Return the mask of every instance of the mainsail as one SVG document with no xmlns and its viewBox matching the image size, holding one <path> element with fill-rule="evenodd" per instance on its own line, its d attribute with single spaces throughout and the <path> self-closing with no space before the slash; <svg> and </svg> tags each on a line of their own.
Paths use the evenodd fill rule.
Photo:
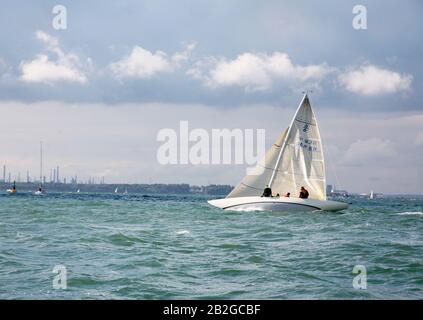
<svg viewBox="0 0 423 320">
<path fill-rule="evenodd" d="M 229 198 L 236 197 L 257 196 L 261 195 L 265 186 L 269 185 L 272 189 L 274 195 L 278 193 L 281 195 L 290 192 L 292 196 L 296 196 L 299 192 L 300 187 L 303 186 L 309 191 L 309 197 L 313 199 L 326 200 L 325 179 L 325 170 L 324 159 L 321 140 L 316 118 L 310 104 L 308 96 L 304 95 L 299 107 L 288 129 L 281 135 L 277 141 L 267 153 L 265 157 L 258 165 L 265 169 L 258 175 L 247 175 L 243 180 L 227 197 Z"/>
</svg>

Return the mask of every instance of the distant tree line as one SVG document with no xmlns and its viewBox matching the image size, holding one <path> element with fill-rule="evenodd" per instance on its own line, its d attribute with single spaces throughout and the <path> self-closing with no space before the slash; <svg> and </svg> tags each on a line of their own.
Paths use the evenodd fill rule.
<svg viewBox="0 0 423 320">
<path fill-rule="evenodd" d="M 165 194 L 194 194 L 217 195 L 226 195 L 234 188 L 229 185 L 216 185 L 214 184 L 206 186 L 192 186 L 188 184 L 83 184 L 47 183 L 42 186 L 46 191 L 57 192 L 77 192 L 78 189 L 81 192 L 88 192 L 111 193 L 126 193 Z M 18 191 L 34 191 L 38 189 L 39 183 L 25 182 L 15 183 Z M 9 188 L 11 184 L 7 183 L 0 183 L 0 187 L 3 191 Z"/>
</svg>

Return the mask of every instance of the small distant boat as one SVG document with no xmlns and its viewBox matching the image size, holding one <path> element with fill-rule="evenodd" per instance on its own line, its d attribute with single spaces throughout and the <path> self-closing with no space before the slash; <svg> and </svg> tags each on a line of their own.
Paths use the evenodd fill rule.
<svg viewBox="0 0 423 320">
<path fill-rule="evenodd" d="M 13 185 L 11 189 L 7 189 L 6 192 L 11 193 L 17 193 L 16 184 L 15 180 L 13 183 Z"/>
<path fill-rule="evenodd" d="M 40 187 L 33 193 L 36 195 L 41 195 L 44 193 L 43 186 L 43 145 L 41 141 L 40 144 Z"/>
<path fill-rule="evenodd" d="M 114 192 L 115 193 L 119 192 L 118 191 L 118 187 L 117 187 Z"/>
<path fill-rule="evenodd" d="M 289 127 L 282 133 L 257 166 L 257 173 L 248 175 L 232 190 L 226 198 L 207 201 L 212 205 L 222 209 L 248 211 L 296 211 L 315 210 L 338 211 L 348 208 L 347 203 L 327 200 L 324 158 L 322 143 L 315 115 L 312 109 L 307 93 L 305 93 L 292 121 Z M 309 192 L 309 198 L 285 197 L 281 195 L 289 193 L 293 195 L 297 194 L 303 185 Z M 271 189 L 273 196 L 267 197 L 261 197 L 266 185 Z"/>
<path fill-rule="evenodd" d="M 374 198 L 374 193 L 372 189 L 369 196 L 369 199 L 373 200 Z"/>
<path fill-rule="evenodd" d="M 80 193 L 80 189 L 77 189 L 76 193 Z"/>
</svg>

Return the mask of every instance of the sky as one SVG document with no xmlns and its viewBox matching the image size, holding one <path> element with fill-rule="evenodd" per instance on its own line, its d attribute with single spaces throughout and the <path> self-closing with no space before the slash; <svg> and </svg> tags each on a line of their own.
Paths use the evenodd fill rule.
<svg viewBox="0 0 423 320">
<path fill-rule="evenodd" d="M 421 39 L 423 4 L 419 1 L 321 1 L 318 5 L 312 1 L 62 1 L 0 1 L 0 164 L 5 164 L 13 176 L 39 175 L 39 141 L 44 143 L 44 170 L 48 176 L 51 169 L 59 164 L 62 178 L 77 175 L 81 179 L 93 178 L 111 183 L 146 183 L 237 184 L 245 174 L 246 164 L 188 164 L 162 165 L 156 157 L 162 143 L 156 138 L 161 129 L 169 128 L 179 132 L 180 121 L 188 121 L 190 129 L 265 129 L 266 147 L 270 147 L 284 128 L 288 126 L 304 90 L 311 90 L 310 99 L 317 116 L 325 150 L 327 182 L 352 192 L 423 193 L 423 65 L 421 61 L 423 46 Z M 366 29 L 355 29 L 353 8 L 359 4 L 366 8 Z M 66 8 L 66 29 L 57 29 L 53 23 L 59 14 L 52 9 L 59 4 Z"/>
</svg>

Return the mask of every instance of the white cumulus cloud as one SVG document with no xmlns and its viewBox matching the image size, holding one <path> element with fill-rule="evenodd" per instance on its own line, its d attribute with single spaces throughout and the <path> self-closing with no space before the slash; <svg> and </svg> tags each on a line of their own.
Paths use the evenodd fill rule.
<svg viewBox="0 0 423 320">
<path fill-rule="evenodd" d="M 295 81 L 319 80 L 326 76 L 331 70 L 326 64 L 312 65 L 303 66 L 294 64 L 286 53 L 276 52 L 270 55 L 265 53 L 260 53 L 256 54 L 247 52 L 240 55 L 233 60 L 221 59 L 216 59 L 212 68 L 208 70 L 203 78 L 206 84 L 212 87 L 225 86 L 240 86 L 252 91 L 261 90 L 267 90 L 271 88 L 274 82 L 278 80 Z M 188 72 L 192 75 L 197 78 L 202 74 L 200 69 L 193 68 Z"/>
<path fill-rule="evenodd" d="M 188 62 L 192 52 L 196 48 L 196 43 L 192 42 L 187 44 L 182 52 L 177 52 L 170 56 L 166 53 L 160 50 L 153 53 L 153 52 L 139 46 L 135 46 L 132 50 L 130 54 L 117 61 L 110 64 L 110 69 L 116 78 L 135 78 L 148 79 L 159 73 L 167 72 L 171 72 L 179 68 L 184 64 Z"/>
<path fill-rule="evenodd" d="M 46 50 L 56 55 L 56 59 L 52 60 L 47 54 L 38 54 L 33 60 L 27 61 L 23 61 L 20 63 L 21 75 L 21 80 L 26 82 L 41 83 L 47 83 L 51 84 L 58 81 L 63 81 L 83 83 L 87 83 L 87 78 L 83 71 L 79 69 L 81 64 L 79 58 L 76 54 L 66 53 L 60 48 L 58 39 L 42 31 L 36 31 L 36 37 L 46 45 Z"/>
<path fill-rule="evenodd" d="M 344 73 L 340 74 L 338 79 L 341 85 L 342 86 L 349 91 L 359 94 L 368 96 L 393 93 L 410 89 L 413 77 L 408 74 L 402 74 L 389 70 L 380 68 L 373 65 L 365 65 L 367 66 L 362 66 L 358 69 L 354 70 L 349 70 Z"/>
<path fill-rule="evenodd" d="M 365 140 L 359 140 L 351 144 L 346 152 L 344 156 L 343 163 L 349 165 L 367 165 L 373 161 L 379 161 L 387 159 L 393 157 L 396 153 L 394 145 L 390 140 L 383 140 L 379 138 L 372 138 Z"/>
<path fill-rule="evenodd" d="M 139 46 L 135 46 L 129 55 L 111 64 L 110 67 L 115 76 L 118 78 L 132 77 L 137 78 L 143 78 L 147 79 L 160 72 L 168 72 L 172 70 L 172 67 L 167 54 L 162 51 L 151 52 Z"/>
<path fill-rule="evenodd" d="M 193 52 L 197 45 L 197 43 L 195 42 L 191 42 L 187 44 L 186 43 L 185 49 L 181 52 L 177 52 L 173 54 L 171 58 L 171 62 L 177 67 L 181 67 L 183 65 L 182 64 L 186 63 L 190 60 L 192 52 Z"/>
</svg>

